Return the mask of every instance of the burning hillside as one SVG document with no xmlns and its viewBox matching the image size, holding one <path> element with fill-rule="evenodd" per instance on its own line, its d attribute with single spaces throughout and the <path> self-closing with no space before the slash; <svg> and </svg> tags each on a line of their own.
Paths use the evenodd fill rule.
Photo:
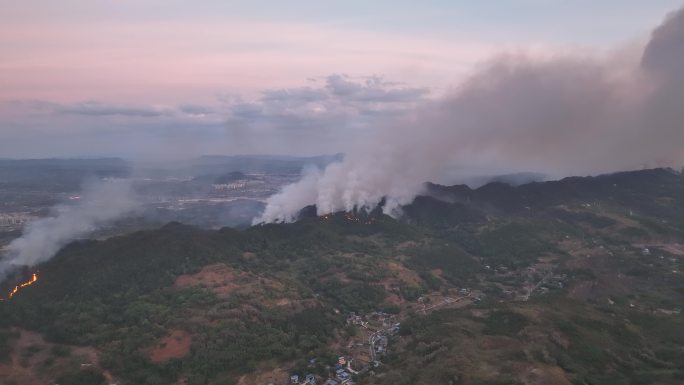
<svg viewBox="0 0 684 385">
<path fill-rule="evenodd" d="M 16 284 L 8 293 L 6 297 L 0 297 L 0 301 L 8 300 L 12 298 L 23 289 L 27 287 L 32 285 L 38 281 L 39 277 L 37 272 L 33 272 L 29 278 L 23 281 Z"/>
<path fill-rule="evenodd" d="M 359 211 L 352 211 L 348 212 L 341 212 L 333 214 L 326 214 L 319 217 L 324 220 L 329 220 L 335 218 L 348 222 L 350 222 L 369 225 L 377 222 L 377 217 L 373 214 L 367 214 L 363 212 Z"/>
</svg>

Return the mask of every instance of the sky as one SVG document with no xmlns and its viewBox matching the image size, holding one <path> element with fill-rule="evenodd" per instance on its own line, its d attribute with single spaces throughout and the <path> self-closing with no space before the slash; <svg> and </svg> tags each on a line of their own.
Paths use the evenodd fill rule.
<svg viewBox="0 0 684 385">
<path fill-rule="evenodd" d="M 668 13 L 682 6 L 682 1 L 577 0 L 423 1 L 238 1 L 128 0 L 110 1 L 66 0 L 55 2 L 28 0 L 0 0 L 0 158 L 115 156 L 134 158 L 179 158 L 210 154 L 269 154 L 312 155 L 345 151 L 362 137 L 370 135 L 379 123 L 453 90 L 491 58 L 502 53 L 530 52 L 544 56 L 612 51 L 643 45 Z"/>
</svg>

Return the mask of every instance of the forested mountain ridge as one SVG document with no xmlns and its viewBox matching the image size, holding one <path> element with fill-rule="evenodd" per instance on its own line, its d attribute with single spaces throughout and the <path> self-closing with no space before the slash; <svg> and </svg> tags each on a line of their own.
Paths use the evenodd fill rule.
<svg viewBox="0 0 684 385">
<path fill-rule="evenodd" d="M 681 313 L 684 294 L 684 176 L 670 169 L 657 169 L 516 186 L 494 183 L 476 189 L 428 185 L 426 193 L 404 208 L 405 214 L 399 221 L 377 213 L 340 213 L 325 217 L 305 215 L 297 223 L 255 226 L 245 230 L 203 230 L 177 223 L 101 241 L 77 241 L 66 247 L 52 260 L 38 267 L 40 280 L 0 305 L 0 380 L 7 384 L 96 383 L 108 377 L 121 384 L 244 384 L 288 381 L 290 373 L 313 374 L 322 379 L 334 376 L 335 362 L 343 355 L 363 367 L 365 331 L 349 314 L 368 316 L 379 311 L 401 324 L 397 334 L 388 338 L 386 350 L 375 359 L 382 363 L 354 376 L 362 384 L 677 384 L 684 380 L 684 317 Z M 42 336 L 27 345 L 29 331 Z"/>
</svg>

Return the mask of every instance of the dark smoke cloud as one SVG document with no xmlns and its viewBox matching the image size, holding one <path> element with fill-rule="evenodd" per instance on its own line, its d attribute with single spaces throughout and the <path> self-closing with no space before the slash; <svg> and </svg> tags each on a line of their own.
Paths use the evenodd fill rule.
<svg viewBox="0 0 684 385">
<path fill-rule="evenodd" d="M 385 197 L 385 212 L 392 214 L 419 194 L 425 180 L 439 181 L 454 165 L 465 174 L 474 170 L 505 171 L 532 171 L 554 176 L 591 174 L 658 166 L 680 166 L 684 160 L 684 33 L 684 10 L 672 14 L 654 32 L 641 57 L 630 60 L 628 55 L 617 54 L 539 57 L 522 54 L 501 56 L 491 61 L 446 98 L 420 107 L 410 118 L 388 122 L 374 139 L 359 142 L 341 162 L 329 165 L 323 172 L 310 172 L 299 183 L 287 187 L 268 201 L 265 213 L 254 222 L 292 221 L 304 205 L 316 204 L 319 214 L 358 208 L 372 209 Z"/>
</svg>

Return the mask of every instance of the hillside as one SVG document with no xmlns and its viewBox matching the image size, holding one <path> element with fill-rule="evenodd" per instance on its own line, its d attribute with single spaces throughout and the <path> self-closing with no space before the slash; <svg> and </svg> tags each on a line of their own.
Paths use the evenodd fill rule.
<svg viewBox="0 0 684 385">
<path fill-rule="evenodd" d="M 357 384 L 681 384 L 684 380 L 684 211 L 684 176 L 666 168 L 516 186 L 494 183 L 479 187 L 428 185 L 427 192 L 406 208 L 401 221 L 376 213 L 341 213 L 320 218 L 305 211 L 297 223 L 211 231 L 176 223 L 107 240 L 74 242 L 38 269 L 39 280 L 0 304 L 0 381 L 4 384 L 90 384 L 110 382 L 121 384 L 285 384 L 291 374 L 314 374 L 319 384 L 345 370 Z M 341 355 L 352 364 L 336 368 Z"/>
</svg>

